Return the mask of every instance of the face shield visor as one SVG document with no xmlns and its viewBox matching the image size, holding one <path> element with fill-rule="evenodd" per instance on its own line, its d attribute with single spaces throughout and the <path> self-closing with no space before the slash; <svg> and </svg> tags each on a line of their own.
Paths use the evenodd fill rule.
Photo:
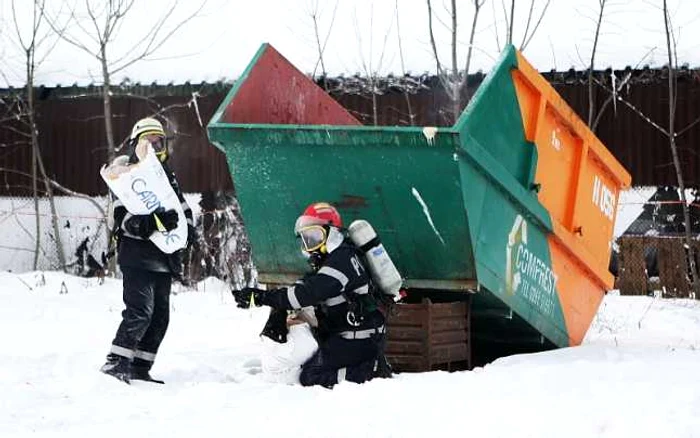
<svg viewBox="0 0 700 438">
<path fill-rule="evenodd" d="M 297 232 L 297 236 L 300 240 L 302 252 L 303 251 L 308 253 L 316 251 L 322 247 L 325 243 L 327 238 L 327 231 L 322 225 L 312 225 L 310 226 L 303 227 Z"/>
<path fill-rule="evenodd" d="M 140 136 L 139 139 L 146 138 L 151 145 L 157 158 L 162 162 L 166 161 L 168 154 L 166 140 L 163 136 L 151 133 L 145 133 Z"/>
</svg>

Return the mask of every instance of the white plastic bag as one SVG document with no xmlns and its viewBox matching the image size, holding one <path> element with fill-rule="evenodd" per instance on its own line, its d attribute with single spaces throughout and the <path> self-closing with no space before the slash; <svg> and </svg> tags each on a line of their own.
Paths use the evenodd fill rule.
<svg viewBox="0 0 700 438">
<path fill-rule="evenodd" d="M 313 335 L 310 327 L 308 323 L 290 325 L 286 343 L 278 343 L 262 335 L 263 349 L 261 357 L 262 375 L 263 379 L 269 382 L 275 383 L 292 384 L 299 384 L 299 378 L 301 371 L 301 366 L 318 350 L 318 344 Z"/>
<path fill-rule="evenodd" d="M 156 156 L 148 140 L 142 139 L 136 147 L 136 152 L 139 159 L 139 163 L 128 165 L 128 157 L 122 156 L 116 158 L 109 166 L 104 165 L 99 173 L 110 189 L 122 202 L 129 213 L 136 215 L 150 214 L 159 207 L 169 210 L 174 209 L 178 214 L 178 223 L 176 228 L 168 232 L 164 230 L 155 232 L 150 236 L 150 240 L 163 252 L 169 254 L 185 247 L 187 242 L 187 224 L 181 204 L 167 177 L 161 163 Z"/>
</svg>

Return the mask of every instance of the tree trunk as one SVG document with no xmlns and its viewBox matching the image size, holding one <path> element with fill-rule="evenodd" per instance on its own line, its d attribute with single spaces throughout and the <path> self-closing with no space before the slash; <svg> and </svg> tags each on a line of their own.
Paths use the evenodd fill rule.
<svg viewBox="0 0 700 438">
<path fill-rule="evenodd" d="M 666 36 L 668 59 L 669 118 L 669 124 L 668 135 L 678 184 L 680 191 L 681 204 L 684 218 L 685 244 L 688 252 L 689 266 L 691 273 L 692 286 L 696 299 L 700 299 L 700 282 L 698 278 L 698 274 L 695 257 L 695 249 L 693 242 L 689 210 L 685 193 L 685 187 L 680 160 L 678 154 L 676 141 L 675 122 L 675 117 L 677 97 L 677 93 L 675 73 L 675 65 L 673 53 L 675 52 L 675 43 L 672 48 L 672 42 L 670 26 L 670 18 L 668 15 L 667 0 L 663 0 L 663 8 Z"/>
<path fill-rule="evenodd" d="M 507 41 L 505 42 L 509 45 L 512 45 L 513 35 L 514 13 L 515 4 L 515 0 L 512 0 L 511 3 L 510 20 L 509 18 L 508 22 Z"/>
<path fill-rule="evenodd" d="M 475 37 L 476 27 L 480 10 L 482 3 L 479 3 L 480 0 L 474 0 L 474 6 L 475 10 L 470 34 L 469 45 L 467 52 L 467 57 L 465 65 L 464 73 L 464 77 L 460 88 L 465 90 L 466 94 L 465 107 L 469 102 L 471 98 L 469 92 L 469 76 L 471 61 L 473 50 Z"/>
<path fill-rule="evenodd" d="M 595 102 L 593 86 L 593 75 L 595 58 L 602 20 L 606 0 L 601 0 L 599 4 L 600 8 L 597 22 L 596 23 L 596 28 L 588 72 L 588 102 L 589 106 L 588 117 L 588 126 L 594 131 L 595 129 L 593 124 L 595 116 Z"/>
<path fill-rule="evenodd" d="M 452 98 L 452 113 L 453 117 L 452 124 L 456 123 L 460 113 L 461 105 L 461 99 L 460 88 L 461 82 L 459 76 L 459 72 L 457 60 L 457 5 L 456 0 L 452 0 L 451 3 L 452 12 L 451 16 L 452 24 L 451 46 L 452 64 L 452 71 L 450 83 L 452 84 L 451 96 Z"/>
<path fill-rule="evenodd" d="M 378 125 L 378 110 L 377 93 L 375 80 L 377 79 L 375 77 L 371 72 L 370 81 L 372 100 L 373 122 L 374 127 Z"/>
<path fill-rule="evenodd" d="M 461 83 L 457 77 L 452 82 L 452 92 L 451 90 L 452 97 L 452 112 L 453 118 L 452 123 L 455 124 L 459 118 L 461 106 L 461 98 L 460 87 Z"/>
<path fill-rule="evenodd" d="M 673 161 L 679 188 L 684 221 L 685 246 L 687 249 L 693 290 L 695 294 L 695 299 L 700 299 L 700 282 L 698 278 L 698 274 L 695 256 L 696 251 L 693 242 L 690 218 L 689 209 L 685 192 L 685 186 L 682 173 L 680 161 L 678 154 L 675 138 L 673 131 L 673 127 L 671 127 L 670 136 L 670 144 L 672 152 Z M 671 120 L 674 120 L 672 115 Z"/>
<path fill-rule="evenodd" d="M 105 130 L 108 150 L 107 154 L 108 162 L 112 162 L 116 156 L 115 149 L 115 145 L 113 133 L 112 115 L 111 104 L 111 90 L 110 75 L 107 64 L 106 52 L 106 48 L 103 44 L 101 51 L 101 59 L 103 78 L 103 87 L 102 92 L 105 123 Z"/>
<path fill-rule="evenodd" d="M 107 155 L 108 163 L 112 162 L 116 156 L 115 145 L 113 131 L 111 101 L 111 87 L 110 74 L 107 63 L 106 46 L 104 43 L 101 47 L 101 64 L 103 76 L 103 87 L 102 91 L 105 122 L 105 128 L 108 150 Z M 112 196 L 108 193 L 107 217 L 105 217 L 105 224 L 107 248 L 109 253 L 110 245 L 111 231 L 109 225 L 109 216 L 113 209 L 113 203 Z M 108 262 L 107 270 L 112 273 L 116 273 L 116 253 Z"/>
<path fill-rule="evenodd" d="M 35 147 L 37 151 L 37 162 L 43 178 L 51 211 L 52 225 L 55 237 L 55 241 L 58 261 L 61 270 L 66 271 L 66 263 L 64 249 L 62 244 L 62 240 L 60 236 L 60 231 L 57 211 L 55 205 L 55 201 L 49 178 L 46 172 L 41 155 L 39 151 L 38 138 L 37 138 Z"/>
<path fill-rule="evenodd" d="M 39 241 L 39 228 L 38 199 L 36 191 L 37 179 L 37 174 L 36 169 L 37 165 L 44 181 L 45 188 L 49 202 L 52 216 L 52 223 L 59 266 L 64 272 L 66 268 L 65 256 L 59 231 L 57 210 L 56 211 L 53 193 L 44 165 L 39 147 L 38 134 L 36 123 L 33 84 L 33 68 L 30 68 L 28 77 L 27 90 L 28 104 L 33 155 L 35 159 L 33 165 L 33 185 L 35 192 L 35 208 L 37 211 L 37 245 Z M 37 267 L 37 257 L 35 256 L 35 270 Z"/>
<path fill-rule="evenodd" d="M 41 218 L 39 206 L 37 179 L 37 149 L 32 146 L 32 186 L 34 203 L 35 213 L 35 246 L 33 266 L 33 270 L 37 270 L 38 266 L 38 261 L 40 249 Z M 28 90 L 27 91 L 28 95 L 31 91 L 29 89 L 29 85 L 27 85 Z"/>
</svg>

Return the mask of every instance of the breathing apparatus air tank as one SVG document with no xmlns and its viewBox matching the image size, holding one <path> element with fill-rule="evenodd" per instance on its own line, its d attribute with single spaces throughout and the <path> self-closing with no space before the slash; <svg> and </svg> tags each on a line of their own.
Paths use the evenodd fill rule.
<svg viewBox="0 0 700 438">
<path fill-rule="evenodd" d="M 348 228 L 348 234 L 351 240 L 360 250 L 363 254 L 371 275 L 383 293 L 391 296 L 396 301 L 401 298 L 400 289 L 402 282 L 401 276 L 388 254 L 372 226 L 366 220 L 354 220 Z"/>
</svg>

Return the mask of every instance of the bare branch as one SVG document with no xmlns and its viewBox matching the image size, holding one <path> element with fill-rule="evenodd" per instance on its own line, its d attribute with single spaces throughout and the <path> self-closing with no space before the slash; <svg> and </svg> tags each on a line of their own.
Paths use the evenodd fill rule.
<svg viewBox="0 0 700 438">
<path fill-rule="evenodd" d="M 612 91 L 599 110 L 593 123 L 590 128 L 594 133 L 608 105 L 617 101 L 617 98 L 620 92 L 628 83 L 632 76 L 632 72 L 638 68 L 649 56 L 657 48 L 652 48 L 641 58 L 628 74 L 624 76 L 622 81 L 614 89 L 603 88 L 610 91 Z M 599 81 L 596 83 L 601 87 L 601 82 Z M 614 72 L 612 72 L 613 76 Z"/>
<path fill-rule="evenodd" d="M 547 0 L 541 13 L 538 19 L 529 36 L 527 35 L 527 28 L 523 37 L 523 42 L 522 42 L 519 50 L 524 51 L 529 44 L 532 39 L 539 28 L 542 21 L 545 15 L 551 0 Z M 535 1 L 533 0 L 533 5 Z M 528 22 L 529 24 L 529 17 Z"/>
<path fill-rule="evenodd" d="M 598 18 L 596 24 L 595 34 L 588 71 L 588 102 L 589 106 L 588 117 L 588 127 L 593 126 L 595 107 L 593 89 L 593 77 L 595 57 L 596 54 L 598 41 L 601 27 L 606 0 L 598 0 L 599 5 Z"/>
<path fill-rule="evenodd" d="M 31 134 L 25 131 L 22 131 L 12 126 L 5 126 L 4 128 L 10 131 L 20 135 L 28 139 L 31 139 Z"/>
<path fill-rule="evenodd" d="M 323 42 L 322 44 L 320 40 L 320 34 L 318 22 L 318 2 L 315 3 L 314 9 L 311 13 L 311 15 L 314 27 L 314 34 L 319 56 L 312 73 L 312 79 L 316 74 L 316 70 L 320 64 L 321 65 L 324 78 L 328 75 L 327 74 L 323 58 L 328 41 L 332 31 L 336 16 L 339 1 L 336 0 L 333 10 L 330 24 Z"/>
<path fill-rule="evenodd" d="M 457 57 L 457 43 L 456 39 L 457 33 L 457 5 L 456 0 L 451 0 L 452 7 L 451 16 L 452 21 L 451 36 L 452 62 L 452 75 L 451 82 L 453 83 L 457 81 L 458 74 Z"/>
<path fill-rule="evenodd" d="M 526 23 L 525 30 L 523 36 L 523 40 L 520 45 L 521 49 L 528 34 L 529 29 L 531 22 L 534 10 L 534 8 L 535 0 L 531 0 L 530 3 L 530 7 L 528 11 L 528 15 Z"/>
<path fill-rule="evenodd" d="M 595 119 L 590 127 L 591 131 L 595 132 L 598 125 L 600 121 L 602 116 L 610 103 L 616 101 L 616 98 L 619 93 L 629 81 L 633 72 L 629 71 L 618 85 L 618 86 L 611 90 L 611 93 L 601 106 Z M 596 84 L 600 85 L 600 81 Z M 616 73 L 612 72 L 613 76 Z"/>
<path fill-rule="evenodd" d="M 358 48 L 360 59 L 362 65 L 362 69 L 367 77 L 370 77 L 369 71 L 371 68 L 371 66 L 368 67 L 367 62 L 363 54 L 362 49 L 363 44 L 362 41 L 362 33 L 360 30 L 357 14 L 357 10 L 355 8 L 353 15 L 353 21 L 355 33 L 358 40 Z M 370 31 L 371 34 L 371 28 Z M 371 63 L 371 57 L 370 60 Z"/>
<path fill-rule="evenodd" d="M 392 31 L 393 25 L 393 16 L 392 21 L 388 27 L 386 32 L 385 32 L 381 50 L 379 55 L 379 59 L 376 68 L 375 76 L 382 70 L 384 57 L 386 53 L 386 49 L 389 37 Z"/>
<path fill-rule="evenodd" d="M 514 13 L 515 4 L 515 0 L 511 0 L 511 7 L 509 23 L 507 38 L 507 44 L 512 44 L 513 36 Z"/>
<path fill-rule="evenodd" d="M 312 18 L 314 29 L 315 41 L 317 45 L 318 53 L 318 59 L 315 67 L 312 73 L 312 78 L 315 77 L 317 67 L 320 63 L 322 69 L 322 73 L 325 78 L 326 74 L 325 64 L 323 60 L 323 54 L 322 45 L 320 41 L 318 24 L 317 15 L 317 8 L 312 14 Z M 316 3 L 316 8 L 318 5 Z"/>
<path fill-rule="evenodd" d="M 687 125 L 683 128 L 678 131 L 675 135 L 676 137 L 680 137 L 681 135 L 685 133 L 693 127 L 700 123 L 700 117 Z"/>
<path fill-rule="evenodd" d="M 426 0 L 428 9 L 428 23 L 430 40 L 431 46 L 436 63 L 437 72 L 442 82 L 444 78 L 444 74 L 441 62 L 440 62 L 433 31 L 433 16 L 431 0 Z M 443 86 L 447 87 L 443 82 Z"/>
<path fill-rule="evenodd" d="M 552 56 L 554 68 L 556 72 L 557 69 L 557 64 L 556 57 L 554 49 L 551 38 L 550 36 L 548 39 Z"/>
<path fill-rule="evenodd" d="M 510 22 L 508 14 L 506 7 L 505 0 L 501 0 L 501 7 L 503 16 L 505 20 L 505 36 L 504 45 L 505 47 L 508 43 L 509 45 L 508 38 L 508 30 L 510 26 Z"/>
<path fill-rule="evenodd" d="M 398 0 L 395 0 L 395 10 L 397 29 L 398 44 L 400 61 L 402 71 L 402 75 L 405 76 L 406 72 L 403 53 L 401 32 L 400 27 L 399 13 Z M 409 124 L 413 127 L 415 120 L 415 116 L 412 109 L 411 101 L 409 96 L 408 89 L 404 89 L 404 95 L 410 119 Z"/>
<path fill-rule="evenodd" d="M 92 197 L 88 195 L 78 192 L 72 190 L 60 184 L 56 181 L 49 178 L 49 181 L 52 186 L 58 189 L 62 192 L 71 196 L 74 196 L 88 201 L 93 204 L 100 213 L 102 217 L 106 217 L 106 213 L 103 207 Z M 29 178 L 33 178 L 31 174 L 14 169 L 0 167 L 0 172 L 12 173 Z"/>
<path fill-rule="evenodd" d="M 475 9 L 472 24 L 468 48 L 463 78 L 460 85 L 460 89 L 464 88 L 468 90 L 468 80 L 475 36 L 476 28 L 477 23 L 480 10 L 486 0 L 474 0 L 474 5 Z M 457 116 L 455 113 L 455 119 Z"/>
<path fill-rule="evenodd" d="M 19 23 L 16 12 L 15 4 L 14 0 L 11 2 L 11 6 L 13 22 L 16 34 L 21 48 L 25 51 L 26 51 L 28 45 L 24 43 L 23 39 L 22 38 L 22 33 L 19 27 Z"/>
<path fill-rule="evenodd" d="M 370 26 L 369 33 L 370 37 L 369 52 L 369 63 L 367 62 L 362 49 L 362 33 L 359 28 L 356 9 L 354 16 L 355 31 L 359 42 L 360 57 L 362 65 L 366 75 L 370 81 L 370 96 L 372 100 L 373 118 L 374 125 L 378 125 L 378 109 L 377 96 L 380 92 L 376 86 L 378 73 L 382 67 L 388 39 L 392 31 L 394 16 L 392 16 L 392 20 L 384 36 L 383 42 L 376 68 L 374 65 L 374 58 L 373 54 L 374 50 L 374 11 L 373 6 L 370 9 Z"/>
<path fill-rule="evenodd" d="M 101 216 L 106 220 L 107 216 L 104 208 L 92 197 L 72 190 L 60 184 L 56 181 L 52 179 L 49 179 L 52 186 L 58 189 L 62 192 L 69 195 L 83 199 L 92 203 L 95 208 L 99 211 Z"/>
<path fill-rule="evenodd" d="M 668 69 L 669 73 L 668 77 L 669 85 L 669 122 L 668 135 L 672 140 L 675 135 L 675 120 L 676 100 L 677 96 L 676 90 L 675 75 L 674 75 L 676 63 L 674 61 L 675 45 L 675 41 L 673 40 L 670 21 L 670 17 L 668 12 L 666 0 L 663 1 L 664 22 L 665 26 L 667 47 L 668 63 Z M 672 49 L 672 42 L 674 46 Z"/>
<path fill-rule="evenodd" d="M 141 60 L 146 59 L 166 43 L 174 33 L 176 33 L 183 26 L 194 18 L 199 14 L 206 4 L 208 0 L 204 0 L 195 11 L 179 22 L 166 34 L 161 37 L 157 35 L 160 31 L 165 23 L 172 13 L 172 10 L 167 13 L 159 23 L 156 28 L 146 47 L 141 52 L 141 53 L 129 61 L 125 62 L 119 66 L 112 69 L 111 72 L 113 74 L 118 72 Z M 174 10 L 177 3 L 173 7 Z"/>
<path fill-rule="evenodd" d="M 622 97 L 613 90 L 608 87 L 604 84 L 597 78 L 593 77 L 592 81 L 600 86 L 610 93 L 615 95 L 617 100 L 622 103 L 629 108 L 636 114 L 638 115 L 648 123 L 666 136 L 669 136 L 669 132 L 651 119 L 639 109 L 634 105 Z"/>
<path fill-rule="evenodd" d="M 681 199 L 685 230 L 685 246 L 688 252 L 688 259 L 692 280 L 692 284 L 696 299 L 700 299 L 700 277 L 697 269 L 695 255 L 695 248 L 693 244 L 693 238 L 690 219 L 690 214 L 685 192 L 685 186 L 680 159 L 676 142 L 675 125 L 677 102 L 677 81 L 675 73 L 677 69 L 677 43 L 672 31 L 671 18 L 668 9 L 667 0 L 663 0 L 663 9 L 667 48 L 668 62 L 669 116 L 668 136 L 679 190 Z"/>
<path fill-rule="evenodd" d="M 498 28 L 498 23 L 496 17 L 495 1 L 491 1 L 492 9 L 492 13 L 494 17 L 494 26 L 496 42 L 497 51 L 501 53 L 501 48 L 499 35 Z"/>
</svg>

